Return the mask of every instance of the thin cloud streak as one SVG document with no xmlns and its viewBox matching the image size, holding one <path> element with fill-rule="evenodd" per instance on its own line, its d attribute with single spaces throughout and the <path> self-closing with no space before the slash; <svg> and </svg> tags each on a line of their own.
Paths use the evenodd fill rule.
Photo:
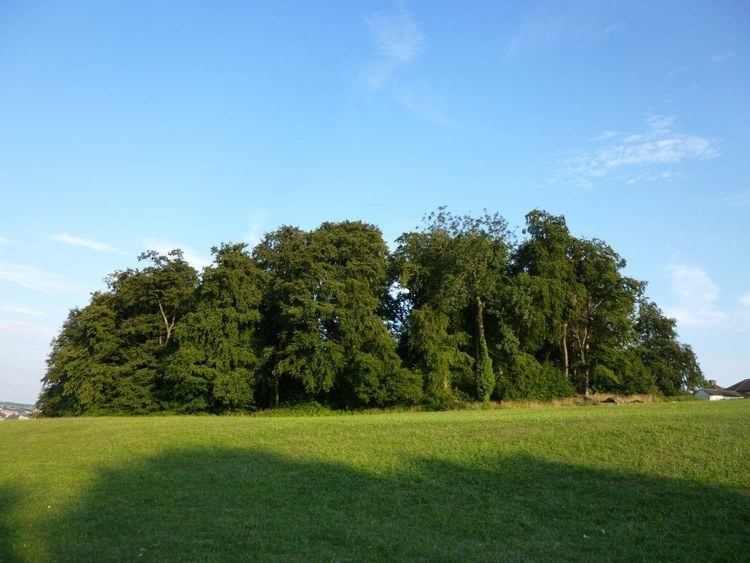
<svg viewBox="0 0 750 563">
<path fill-rule="evenodd" d="M 0 319 L 0 334 L 28 334 L 35 335 L 50 339 L 56 335 L 56 331 L 52 328 L 37 324 L 28 322 L 4 319 Z"/>
<path fill-rule="evenodd" d="M 673 68 L 667 72 L 667 78 L 673 79 L 691 70 L 691 65 L 682 65 Z"/>
<path fill-rule="evenodd" d="M 675 318 L 683 326 L 702 329 L 712 328 L 725 325 L 729 318 L 728 314 L 718 306 L 720 288 L 700 266 L 685 264 L 671 264 L 668 268 L 675 300 L 674 305 L 665 308 L 666 313 Z"/>
<path fill-rule="evenodd" d="M 442 127 L 451 127 L 455 125 L 453 121 L 449 116 L 445 100 L 428 88 L 419 89 L 405 88 L 397 88 L 392 95 L 395 102 L 427 121 Z"/>
<path fill-rule="evenodd" d="M 651 116 L 646 121 L 646 129 L 639 133 L 620 133 L 612 131 L 606 131 L 594 139 L 592 147 L 573 151 L 561 161 L 556 172 L 550 180 L 554 183 L 570 183 L 581 189 L 591 188 L 599 181 L 610 176 L 626 184 L 658 179 L 669 179 L 677 173 L 665 167 L 679 165 L 687 161 L 712 158 L 719 155 L 719 149 L 713 141 L 701 136 L 674 132 L 675 118 L 671 116 Z"/>
<path fill-rule="evenodd" d="M 113 253 L 119 253 L 118 249 L 109 245 L 95 240 L 72 235 L 63 232 L 55 234 L 50 237 L 51 239 L 61 243 L 90 249 L 98 252 Z"/>
<path fill-rule="evenodd" d="M 47 316 L 47 313 L 33 309 L 18 303 L 10 301 L 0 302 L 0 312 L 37 317 Z"/>
<path fill-rule="evenodd" d="M 378 14 L 367 19 L 367 25 L 375 52 L 373 58 L 362 68 L 361 81 L 370 92 L 384 91 L 393 102 L 427 122 L 444 127 L 453 126 L 453 121 L 449 118 L 445 101 L 427 86 L 417 88 L 398 80 L 399 76 L 418 60 L 426 49 L 427 42 L 423 31 L 412 15 L 402 3 L 395 12 L 388 14 Z"/>
<path fill-rule="evenodd" d="M 4 261 L 0 261 L 0 281 L 4 281 L 22 286 L 32 290 L 47 294 L 71 293 L 81 290 L 80 286 L 76 283 L 62 276 L 44 270 L 32 265 L 26 264 L 21 264 Z"/>
<path fill-rule="evenodd" d="M 249 228 L 244 237 L 244 242 L 248 244 L 251 249 L 262 241 L 265 233 L 269 213 L 266 211 L 259 211 L 254 213 L 253 213 L 250 219 L 250 223 Z"/>
<path fill-rule="evenodd" d="M 407 9 L 400 5 L 395 14 L 380 14 L 370 17 L 367 21 L 371 39 L 376 51 L 376 56 L 364 67 L 363 78 L 364 82 L 370 89 L 375 90 L 382 88 L 394 72 L 409 65 L 419 57 L 425 48 L 425 38 L 421 29 Z"/>
<path fill-rule="evenodd" d="M 730 59 L 735 57 L 737 53 L 734 49 L 730 49 L 723 52 L 713 56 L 709 59 L 713 63 L 719 63 Z"/>
<path fill-rule="evenodd" d="M 502 57 L 506 60 L 514 60 L 525 54 L 547 50 L 568 43 L 582 41 L 596 41 L 619 29 L 621 24 L 609 15 L 604 13 L 606 7 L 599 2 L 588 3 L 574 10 L 569 2 L 543 4 L 533 9 L 524 17 L 502 50 Z"/>
</svg>

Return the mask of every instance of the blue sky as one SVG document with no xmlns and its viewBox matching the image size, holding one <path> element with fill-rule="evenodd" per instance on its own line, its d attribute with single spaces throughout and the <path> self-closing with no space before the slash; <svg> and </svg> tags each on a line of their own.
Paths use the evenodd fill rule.
<svg viewBox="0 0 750 563">
<path fill-rule="evenodd" d="M 34 402 L 50 341 L 71 307 L 83 305 L 108 272 L 132 265 L 141 249 L 182 247 L 196 266 L 206 265 L 211 246 L 222 241 L 256 242 L 265 231 L 286 223 L 310 228 L 327 219 L 360 218 L 380 225 L 389 241 L 418 223 L 423 214 L 442 204 L 457 212 L 498 211 L 519 227 L 526 212 L 535 206 L 565 215 L 574 234 L 604 238 L 628 260 L 628 274 L 649 281 L 648 294 L 677 319 L 681 338 L 693 345 L 707 376 L 727 385 L 750 376 L 747 348 L 750 326 L 750 5 L 746 2 L 388 2 L 322 1 L 316 2 L 5 2 L 0 5 L 0 399 Z"/>
</svg>

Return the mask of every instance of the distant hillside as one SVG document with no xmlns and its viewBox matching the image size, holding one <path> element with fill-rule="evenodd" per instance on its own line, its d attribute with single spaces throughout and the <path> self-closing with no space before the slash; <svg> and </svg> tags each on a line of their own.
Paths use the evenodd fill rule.
<svg viewBox="0 0 750 563">
<path fill-rule="evenodd" d="M 11 409 L 19 411 L 30 411 L 34 410 L 34 405 L 18 403 L 7 401 L 0 401 L 0 409 L 3 408 Z"/>
</svg>

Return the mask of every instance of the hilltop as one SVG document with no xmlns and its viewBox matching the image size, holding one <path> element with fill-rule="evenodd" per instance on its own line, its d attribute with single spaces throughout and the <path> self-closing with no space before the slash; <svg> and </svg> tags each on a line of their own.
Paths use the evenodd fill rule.
<svg viewBox="0 0 750 563">
<path fill-rule="evenodd" d="M 292 559 L 313 560 L 739 560 L 745 557 L 750 507 L 750 440 L 746 431 L 750 402 L 713 403 L 692 401 L 570 408 L 506 409 L 481 411 L 421 412 L 317 417 L 175 416 L 41 419 L 5 424 L 0 435 L 0 450 L 14 453 L 0 458 L 0 500 L 5 512 L 0 515 L 0 561 L 79 561 Z"/>
</svg>

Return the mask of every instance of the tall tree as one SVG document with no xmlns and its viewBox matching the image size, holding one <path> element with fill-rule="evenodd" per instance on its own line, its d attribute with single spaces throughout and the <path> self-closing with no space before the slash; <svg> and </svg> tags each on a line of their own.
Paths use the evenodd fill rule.
<svg viewBox="0 0 750 563">
<path fill-rule="evenodd" d="M 159 403 L 170 400 L 162 378 L 164 364 L 174 350 L 173 334 L 176 326 L 184 315 L 190 311 L 194 303 L 194 293 L 198 281 L 197 272 L 185 261 L 181 250 L 173 250 L 165 256 L 153 251 L 140 254 L 139 260 L 148 263 L 144 268 L 119 271 L 110 276 L 108 283 L 112 292 L 122 356 L 122 374 L 117 382 L 117 405 L 119 409 L 131 412 L 143 412 L 162 408 Z"/>
<path fill-rule="evenodd" d="M 119 340 L 112 294 L 108 292 L 97 292 L 92 295 L 91 303 L 82 309 L 72 309 L 59 334 L 53 342 L 51 352 L 47 361 L 47 371 L 42 381 L 43 385 L 38 404 L 41 413 L 46 416 L 76 415 L 114 411 L 117 400 L 117 384 L 122 374 L 122 342 Z"/>
<path fill-rule="evenodd" d="M 213 249 L 215 264 L 205 270 L 196 293 L 194 310 L 185 315 L 175 333 L 178 344 L 177 350 L 167 363 L 166 376 L 170 399 L 175 410 L 190 411 L 241 409 L 250 407 L 254 400 L 254 389 L 260 362 L 260 347 L 258 328 L 261 318 L 259 307 L 265 281 L 263 273 L 247 253 L 243 244 L 225 244 Z"/>
<path fill-rule="evenodd" d="M 541 360 L 551 359 L 560 365 L 568 378 L 585 394 L 591 390 L 591 371 L 596 363 L 597 350 L 600 357 L 612 348 L 622 348 L 633 342 L 634 335 L 631 317 L 636 301 L 643 291 L 644 284 L 621 274 L 626 262 L 609 246 L 598 239 L 588 240 L 571 236 L 563 217 L 535 210 L 526 215 L 526 233 L 528 237 L 518 248 L 514 257 L 514 266 L 519 286 L 528 297 L 522 309 L 523 313 L 517 323 L 522 342 Z"/>
<path fill-rule="evenodd" d="M 88 306 L 72 311 L 52 347 L 38 405 L 46 416 L 104 413 L 141 413 L 167 409 L 185 412 L 239 410 L 297 400 L 318 400 L 341 406 L 413 403 L 423 398 L 428 405 L 444 409 L 467 396 L 541 400 L 593 390 L 636 394 L 657 389 L 668 395 L 705 383 L 693 350 L 677 339 L 674 320 L 667 318 L 655 304 L 643 298 L 644 284 L 624 274 L 625 261 L 604 241 L 573 237 L 563 217 L 535 209 L 526 215 L 525 239 L 516 246 L 500 215 L 458 216 L 441 209 L 427 216 L 422 229 L 402 234 L 395 252 L 390 254 L 378 227 L 357 221 L 327 222 L 310 231 L 286 226 L 268 234 L 249 256 L 245 245 L 224 244 L 213 250 L 216 262 L 199 276 L 177 249 L 166 255 L 148 251 L 139 257 L 144 267 L 114 272 L 108 279 L 108 291 L 94 293 Z"/>
<path fill-rule="evenodd" d="M 592 353 L 595 349 L 614 348 L 624 348 L 632 343 L 635 335 L 631 317 L 634 307 L 644 288 L 645 284 L 620 273 L 627 263 L 609 246 L 601 240 L 578 239 L 573 245 L 571 255 L 575 280 L 569 299 L 570 320 L 568 330 L 577 356 L 575 366 L 579 384 L 588 395 L 590 388 L 591 371 L 595 364 L 595 357 Z"/>
<path fill-rule="evenodd" d="M 141 270 L 131 269 L 116 272 L 106 280 L 110 291 L 93 294 L 90 305 L 82 309 L 72 311 L 52 349 L 40 402 L 41 409 L 49 414 L 109 412 L 122 413 L 142 413 L 163 409 L 162 401 L 167 399 L 161 380 L 163 363 L 173 350 L 172 337 L 177 322 L 191 308 L 197 277 L 195 270 L 185 262 L 180 251 L 172 251 L 167 257 L 154 252 L 143 253 L 139 258 L 151 262 Z"/>
<path fill-rule="evenodd" d="M 323 304 L 315 298 L 315 291 L 323 277 L 323 273 L 310 250 L 309 234 L 296 227 L 284 226 L 267 235 L 254 251 L 254 259 L 269 280 L 262 301 L 265 376 L 261 383 L 266 402 L 277 406 L 281 401 L 282 384 L 286 384 L 287 392 L 291 393 L 293 387 L 300 386 L 305 392 L 313 394 L 330 389 L 334 380 L 331 359 L 337 352 L 330 344 L 325 342 L 318 319 L 323 316 Z"/>
<path fill-rule="evenodd" d="M 676 328 L 676 321 L 665 316 L 657 304 L 642 298 L 639 302 L 638 312 L 635 323 L 635 329 L 638 335 L 638 351 L 644 364 L 649 371 L 656 386 L 665 394 L 672 395 L 682 390 L 692 390 L 707 383 L 691 346 L 679 343 Z"/>
<path fill-rule="evenodd" d="M 448 408 L 454 404 L 454 393 L 453 384 L 457 374 L 462 375 L 464 380 L 467 374 L 472 372 L 473 358 L 464 351 L 468 344 L 468 335 L 463 332 L 450 332 L 450 320 L 445 313 L 433 310 L 430 306 L 426 305 L 414 310 L 409 317 L 408 328 L 402 336 L 401 350 L 409 366 L 421 373 L 424 384 L 425 397 L 429 405 L 436 408 Z"/>
<path fill-rule="evenodd" d="M 570 321 L 572 313 L 571 306 L 575 300 L 576 283 L 571 255 L 575 239 L 569 232 L 564 217 L 552 215 L 540 210 L 533 210 L 526 215 L 525 241 L 518 246 L 513 259 L 513 267 L 520 294 L 516 297 L 517 302 L 515 323 L 522 345 L 526 351 L 534 353 L 540 352 L 545 356 L 560 361 L 566 377 L 570 377 L 571 351 Z"/>
<path fill-rule="evenodd" d="M 454 350 L 447 355 L 457 357 L 460 350 L 456 348 L 464 339 L 462 335 L 470 335 L 474 345 L 473 350 L 475 393 L 478 398 L 487 402 L 495 386 L 495 376 L 487 342 L 486 317 L 486 304 L 507 280 L 509 249 L 507 223 L 498 215 L 485 213 L 482 217 L 456 216 L 441 208 L 426 217 L 424 230 L 401 235 L 394 259 L 398 265 L 400 284 L 406 289 L 401 298 L 408 301 L 410 310 L 418 311 L 425 307 L 448 317 L 451 327 L 446 333 L 454 344 Z M 408 336 L 414 350 L 428 348 L 427 343 L 419 344 L 413 334 Z"/>
<path fill-rule="evenodd" d="M 419 390 L 413 375 L 402 368 L 395 350 L 395 341 L 387 329 L 382 300 L 388 289 L 388 252 L 379 229 L 366 223 L 345 221 L 340 223 L 323 223 L 317 230 L 307 233 L 287 226 L 269 235 L 256 250 L 255 257 L 270 279 L 265 300 L 266 322 L 274 403 L 278 403 L 280 386 L 284 381 L 300 383 L 305 394 L 334 400 L 346 404 L 380 404 L 415 401 Z"/>
</svg>

